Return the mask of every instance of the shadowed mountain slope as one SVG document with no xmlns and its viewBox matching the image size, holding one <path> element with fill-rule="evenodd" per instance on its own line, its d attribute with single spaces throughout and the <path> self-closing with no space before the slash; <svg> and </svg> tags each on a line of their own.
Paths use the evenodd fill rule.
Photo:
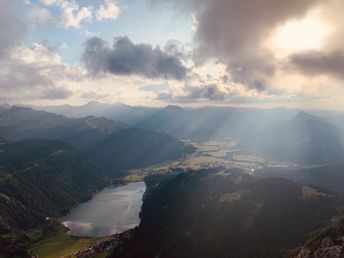
<svg viewBox="0 0 344 258">
<path fill-rule="evenodd" d="M 1 237 L 0 241 L 3 246 L 1 251 L 11 255 L 31 240 L 40 236 L 44 230 L 44 228 L 49 226 L 50 222 L 45 219 L 48 217 L 58 217 L 64 215 L 73 207 L 79 203 L 91 197 L 95 192 L 103 187 L 107 184 L 108 176 L 105 172 L 94 166 L 78 153 L 68 144 L 61 142 L 49 140 L 24 140 L 4 143 L 0 145 L 0 231 Z"/>
<path fill-rule="evenodd" d="M 141 214 L 141 222 L 138 228 L 133 231 L 133 237 L 119 246 L 112 257 L 257 257 L 281 257 L 297 246 L 306 239 L 308 234 L 336 215 L 338 205 L 343 205 L 343 199 L 334 195 L 284 179 L 274 178 L 259 180 L 254 180 L 249 176 L 233 170 L 229 170 L 219 174 L 215 171 L 197 171 L 193 173 L 180 174 L 173 179 L 148 185 L 149 189 L 145 196 Z"/>
</svg>

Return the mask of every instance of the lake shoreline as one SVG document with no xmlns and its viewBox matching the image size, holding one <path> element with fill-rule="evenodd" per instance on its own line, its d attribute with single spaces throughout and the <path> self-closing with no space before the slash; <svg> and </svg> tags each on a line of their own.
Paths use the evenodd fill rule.
<svg viewBox="0 0 344 258">
<path fill-rule="evenodd" d="M 81 237 L 101 237 L 110 236 L 116 233 L 122 233 L 137 226 L 140 222 L 139 215 L 143 201 L 144 194 L 146 191 L 146 185 L 144 181 L 139 182 L 124 184 L 111 184 L 114 186 L 106 187 L 97 193 L 89 200 L 80 204 L 74 208 L 65 216 L 58 220 L 63 226 L 69 229 L 68 234 L 72 236 Z M 114 214 L 111 216 L 108 214 Z"/>
</svg>

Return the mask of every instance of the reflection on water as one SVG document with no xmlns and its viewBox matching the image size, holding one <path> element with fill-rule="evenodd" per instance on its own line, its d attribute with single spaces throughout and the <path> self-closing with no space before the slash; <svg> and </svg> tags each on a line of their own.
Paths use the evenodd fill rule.
<svg viewBox="0 0 344 258">
<path fill-rule="evenodd" d="M 76 236 L 88 236 L 93 237 L 106 236 L 124 231 L 134 227 L 139 224 L 139 214 L 142 204 L 142 196 L 146 188 L 144 182 L 138 182 L 122 186 L 106 189 L 97 194 L 89 201 L 79 205 L 67 216 L 62 219 L 62 224 L 70 229 L 70 234 Z"/>
</svg>

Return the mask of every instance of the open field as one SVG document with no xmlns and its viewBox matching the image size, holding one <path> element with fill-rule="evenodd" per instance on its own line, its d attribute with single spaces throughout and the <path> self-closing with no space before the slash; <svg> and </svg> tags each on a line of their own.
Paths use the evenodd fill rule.
<svg viewBox="0 0 344 258">
<path fill-rule="evenodd" d="M 62 225 L 58 230 L 51 235 L 40 241 L 36 243 L 29 249 L 29 253 L 32 254 L 39 255 L 40 258 L 57 258 L 65 256 L 67 257 L 73 257 L 71 256 L 66 256 L 72 253 L 77 250 L 87 247 L 91 246 L 94 242 L 100 240 L 95 238 L 85 238 L 75 237 L 68 235 Z M 103 256 L 95 256 L 100 258 Z"/>
<path fill-rule="evenodd" d="M 183 169 L 194 169 L 209 168 L 218 166 L 222 166 L 228 168 L 239 168 L 247 170 L 251 173 L 258 169 L 260 169 L 264 166 L 269 167 L 292 167 L 295 165 L 282 162 L 272 162 L 267 161 L 262 158 L 251 153 L 244 153 L 239 149 L 236 148 L 237 142 L 230 139 L 222 141 L 208 141 L 202 142 L 184 141 L 189 144 L 190 144 L 196 148 L 196 152 L 176 161 L 167 162 L 141 169 L 137 169 L 129 171 L 129 175 L 126 179 L 130 181 L 143 179 L 147 175 L 158 173 L 163 173 L 170 169 L 182 168 Z"/>
</svg>

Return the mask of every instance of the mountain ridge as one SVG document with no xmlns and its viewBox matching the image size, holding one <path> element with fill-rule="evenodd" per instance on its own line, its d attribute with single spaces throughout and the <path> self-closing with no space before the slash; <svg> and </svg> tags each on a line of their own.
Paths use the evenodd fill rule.
<svg viewBox="0 0 344 258">
<path fill-rule="evenodd" d="M 5 138 L 15 140 L 28 138 L 47 139 L 53 139 L 67 142 L 96 162 L 100 165 L 104 166 L 108 169 L 113 169 L 122 170 L 138 166 L 147 166 L 165 161 L 179 158 L 188 153 L 193 151 L 192 147 L 171 136 L 166 134 L 128 126 L 122 122 L 114 121 L 104 118 L 98 118 L 91 116 L 80 118 L 67 118 L 61 115 L 19 107 L 14 107 L 0 114 L 0 135 Z"/>
</svg>

